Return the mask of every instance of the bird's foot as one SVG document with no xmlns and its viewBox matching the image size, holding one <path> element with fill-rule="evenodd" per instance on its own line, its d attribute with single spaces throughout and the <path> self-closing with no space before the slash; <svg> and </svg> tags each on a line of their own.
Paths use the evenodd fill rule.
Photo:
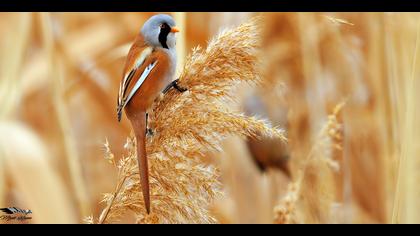
<svg viewBox="0 0 420 236">
<path fill-rule="evenodd" d="M 175 88 L 176 89 L 180 92 L 182 93 L 186 91 L 187 91 L 187 89 L 180 86 L 178 84 L 179 79 L 177 79 L 173 81 L 163 90 L 163 94 L 166 94 L 171 88 Z"/>
<path fill-rule="evenodd" d="M 177 78 L 174 82 L 174 83 L 173 87 L 178 90 L 178 91 L 182 93 L 188 90 L 187 89 L 187 88 L 182 87 L 178 85 L 179 78 L 178 80 Z"/>
<path fill-rule="evenodd" d="M 146 136 L 153 136 L 154 135 L 154 131 L 150 128 L 147 128 L 146 131 Z"/>
</svg>

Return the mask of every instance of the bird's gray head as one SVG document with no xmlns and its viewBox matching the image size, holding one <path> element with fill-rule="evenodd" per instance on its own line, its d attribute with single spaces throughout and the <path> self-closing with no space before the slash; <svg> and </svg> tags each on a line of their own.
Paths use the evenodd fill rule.
<svg viewBox="0 0 420 236">
<path fill-rule="evenodd" d="M 160 15 L 155 15 L 148 19 L 144 24 L 141 30 L 141 32 L 145 38 L 146 42 L 152 46 L 165 48 L 170 49 L 174 48 L 176 43 L 175 34 L 179 30 L 175 26 L 175 22 L 171 16 L 164 14 L 158 14 Z"/>
</svg>

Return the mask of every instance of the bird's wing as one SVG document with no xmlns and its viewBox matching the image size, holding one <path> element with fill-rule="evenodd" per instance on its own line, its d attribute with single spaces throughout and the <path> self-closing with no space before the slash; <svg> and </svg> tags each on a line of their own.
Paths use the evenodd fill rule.
<svg viewBox="0 0 420 236">
<path fill-rule="evenodd" d="M 122 119 L 121 118 L 121 114 L 122 110 L 147 77 L 156 64 L 156 62 L 153 62 L 145 67 L 140 77 L 136 82 L 135 87 L 134 85 L 135 90 L 131 89 L 131 91 L 127 94 L 127 89 L 129 88 L 135 74 L 143 65 L 147 59 L 153 52 L 153 48 L 148 46 L 142 47 L 138 46 L 134 44 L 129 53 L 127 57 L 123 78 L 120 84 L 117 106 L 118 120 Z"/>
<path fill-rule="evenodd" d="M 16 212 L 11 208 L 0 208 L 0 210 L 7 214 L 13 214 Z"/>
<path fill-rule="evenodd" d="M 122 103 L 122 108 L 130 101 L 133 96 L 137 91 L 143 83 L 153 69 L 156 65 L 158 61 L 154 61 L 145 68 L 140 77 L 136 82 L 134 86 L 130 91 L 128 95 L 123 99 L 124 101 L 123 105 Z"/>
</svg>

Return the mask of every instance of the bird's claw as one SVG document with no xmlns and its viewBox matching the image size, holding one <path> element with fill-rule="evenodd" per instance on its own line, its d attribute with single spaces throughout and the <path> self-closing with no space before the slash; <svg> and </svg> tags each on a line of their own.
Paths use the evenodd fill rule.
<svg viewBox="0 0 420 236">
<path fill-rule="evenodd" d="M 177 79 L 173 81 L 163 90 L 163 94 L 166 94 L 172 87 L 176 89 L 180 92 L 182 93 L 186 91 L 187 91 L 187 89 L 180 86 L 178 84 L 179 79 Z"/>
<path fill-rule="evenodd" d="M 174 82 L 174 83 L 173 87 L 178 90 L 178 91 L 182 93 L 188 90 L 186 89 L 188 88 L 184 88 L 178 85 L 179 78 L 178 80 L 177 78 Z"/>
<path fill-rule="evenodd" d="M 147 128 L 146 131 L 146 136 L 153 136 L 154 135 L 154 131 L 150 128 Z"/>
</svg>

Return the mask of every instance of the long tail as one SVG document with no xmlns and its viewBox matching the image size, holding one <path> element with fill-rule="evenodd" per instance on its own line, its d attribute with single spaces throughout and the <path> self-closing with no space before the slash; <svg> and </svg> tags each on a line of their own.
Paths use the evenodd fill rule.
<svg viewBox="0 0 420 236">
<path fill-rule="evenodd" d="M 141 188 L 143 195 L 145 205 L 148 215 L 150 212 L 150 197 L 149 186 L 148 167 L 148 163 L 146 151 L 146 112 L 139 112 L 136 116 L 131 119 L 130 120 L 135 133 L 137 145 L 137 154 L 139 170 L 140 176 Z"/>
</svg>

